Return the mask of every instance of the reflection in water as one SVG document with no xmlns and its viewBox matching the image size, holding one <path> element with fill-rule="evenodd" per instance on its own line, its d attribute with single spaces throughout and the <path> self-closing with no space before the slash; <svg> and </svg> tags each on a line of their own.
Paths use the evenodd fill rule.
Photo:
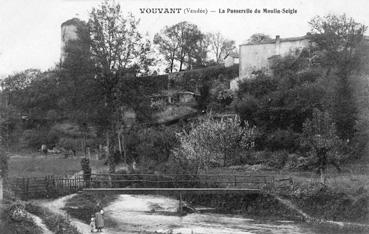
<svg viewBox="0 0 369 234">
<path fill-rule="evenodd" d="M 208 234 L 212 233 L 227 234 L 255 233 L 286 234 L 303 234 L 314 233 L 307 228 L 296 223 L 287 221 L 272 222 L 262 221 L 258 221 L 234 215 L 215 214 L 211 213 L 207 214 L 203 214 L 195 213 L 180 217 L 175 214 L 178 204 L 177 200 L 162 196 L 140 195 L 120 195 L 118 199 L 105 209 L 107 217 L 113 219 L 117 224 L 116 230 L 122 233 L 138 233 L 141 231 L 155 231 L 159 233 L 166 233 L 171 230 L 175 233 L 190 234 Z"/>
</svg>

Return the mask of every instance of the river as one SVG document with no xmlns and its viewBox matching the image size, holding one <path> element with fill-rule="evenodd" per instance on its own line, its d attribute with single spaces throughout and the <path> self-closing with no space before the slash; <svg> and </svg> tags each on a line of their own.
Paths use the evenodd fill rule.
<svg viewBox="0 0 369 234">
<path fill-rule="evenodd" d="M 210 213 L 195 213 L 186 215 L 182 217 L 178 216 L 176 212 L 178 205 L 178 200 L 162 196 L 142 195 L 120 195 L 117 200 L 104 209 L 106 217 L 116 223 L 111 229 L 119 233 L 139 233 L 143 231 L 148 231 L 162 233 L 203 234 L 209 234 L 213 233 L 222 234 L 245 234 L 250 233 L 257 234 L 261 233 L 266 234 L 305 234 L 328 233 L 331 231 L 325 230 L 318 230 L 306 224 L 290 221 L 283 220 L 269 221 L 258 220 L 235 215 L 218 214 Z"/>
</svg>

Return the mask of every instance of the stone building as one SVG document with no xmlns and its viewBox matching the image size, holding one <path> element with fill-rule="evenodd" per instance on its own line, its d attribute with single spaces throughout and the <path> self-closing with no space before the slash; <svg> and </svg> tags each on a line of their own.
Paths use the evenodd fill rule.
<svg viewBox="0 0 369 234">
<path fill-rule="evenodd" d="M 275 39 L 270 41 L 258 43 L 253 43 L 241 44 L 239 49 L 240 57 L 239 76 L 240 78 L 249 77 L 253 71 L 262 70 L 270 70 L 270 61 L 277 56 L 285 56 L 297 50 L 301 50 L 309 46 L 311 42 L 308 35 L 300 37 L 281 38 L 278 34 Z"/>
<path fill-rule="evenodd" d="M 83 21 L 77 18 L 73 18 L 69 20 L 68 20 L 61 24 L 61 62 L 65 61 L 65 57 L 66 58 L 68 53 L 67 51 L 67 47 L 70 43 L 74 43 L 74 47 L 80 47 L 77 49 L 88 50 L 89 50 L 89 42 L 88 44 L 89 36 L 89 30 L 87 24 Z"/>
<path fill-rule="evenodd" d="M 233 79 L 230 83 L 230 90 L 238 90 L 238 83 L 244 79 L 248 79 L 253 77 L 252 73 L 255 71 L 259 71 L 261 70 L 267 73 L 270 72 L 270 66 L 275 58 L 283 57 L 289 54 L 298 52 L 307 47 L 311 44 L 308 33 L 307 35 L 300 37 L 281 38 L 278 34 L 275 39 L 269 41 L 257 43 L 251 43 L 241 44 L 239 48 L 239 56 L 240 54 L 239 63 L 239 77 Z"/>
</svg>

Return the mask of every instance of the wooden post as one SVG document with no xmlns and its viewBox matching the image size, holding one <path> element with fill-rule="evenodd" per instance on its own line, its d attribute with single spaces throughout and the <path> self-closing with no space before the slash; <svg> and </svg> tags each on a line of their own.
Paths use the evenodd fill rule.
<svg viewBox="0 0 369 234">
<path fill-rule="evenodd" d="M 93 159 L 91 157 L 91 152 L 90 147 L 86 147 L 87 151 L 87 153 L 89 160 Z"/>
<path fill-rule="evenodd" d="M 179 194 L 179 209 L 178 210 L 181 215 L 183 212 L 183 208 L 182 195 L 180 191 Z"/>
<path fill-rule="evenodd" d="M 27 190 L 26 195 L 27 193 L 26 197 L 26 200 L 30 199 L 29 198 L 29 178 L 27 178 L 26 187 L 26 192 Z"/>
<path fill-rule="evenodd" d="M 0 177 L 0 206 L 1 206 L 3 199 L 3 179 L 4 178 Z"/>
</svg>

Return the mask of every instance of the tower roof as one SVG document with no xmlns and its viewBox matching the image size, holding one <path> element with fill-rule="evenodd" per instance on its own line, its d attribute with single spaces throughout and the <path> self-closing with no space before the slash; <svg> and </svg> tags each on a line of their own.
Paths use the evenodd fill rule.
<svg viewBox="0 0 369 234">
<path fill-rule="evenodd" d="M 62 27 L 68 25 L 76 25 L 83 24 L 85 25 L 86 23 L 82 20 L 78 18 L 75 17 L 75 18 L 70 19 L 66 21 L 61 24 Z"/>
</svg>

